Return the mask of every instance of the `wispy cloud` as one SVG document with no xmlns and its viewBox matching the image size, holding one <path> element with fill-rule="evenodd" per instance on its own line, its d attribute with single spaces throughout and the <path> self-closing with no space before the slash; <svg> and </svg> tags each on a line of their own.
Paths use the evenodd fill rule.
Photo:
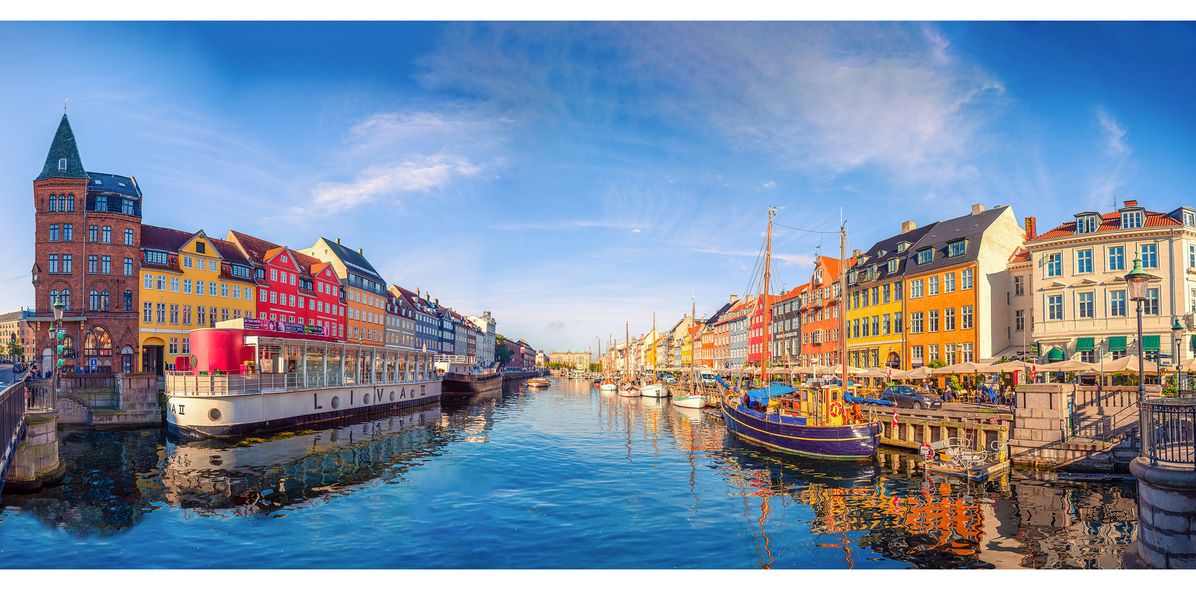
<svg viewBox="0 0 1196 590">
<path fill-rule="evenodd" d="M 1118 157 L 1127 155 L 1131 152 L 1126 141 L 1127 132 L 1118 120 L 1104 108 L 1098 108 L 1096 114 L 1098 123 L 1102 131 L 1106 153 L 1110 156 Z"/>
<path fill-rule="evenodd" d="M 1099 210 L 1115 205 L 1116 201 L 1123 196 L 1124 189 L 1135 169 L 1130 146 L 1128 142 L 1128 131 L 1115 115 L 1103 107 L 1098 107 L 1095 111 L 1094 118 L 1099 131 L 1097 145 L 1103 156 L 1096 159 L 1097 163 L 1087 182 L 1088 193 L 1087 198 L 1089 207 Z"/>
<path fill-rule="evenodd" d="M 501 223 L 491 225 L 489 229 L 503 231 L 540 230 L 564 230 L 584 228 L 609 229 L 631 230 L 637 232 L 646 226 L 638 223 L 614 220 L 561 220 L 559 221 L 545 221 Z"/>
<path fill-rule="evenodd" d="M 721 248 L 710 246 L 700 246 L 690 248 L 691 252 L 741 258 L 760 258 L 763 252 Z M 799 265 L 812 266 L 814 261 L 812 256 L 801 254 L 789 254 L 777 252 L 773 252 L 771 256 L 773 260 L 788 264 Z"/>
<path fill-rule="evenodd" d="M 367 168 L 359 173 L 357 179 L 350 183 L 320 183 L 313 192 L 312 205 L 316 210 L 331 213 L 354 208 L 383 198 L 412 193 L 426 193 L 445 187 L 458 178 L 477 175 L 483 169 L 467 159 L 443 155 L 434 155 L 412 160 L 407 160 L 384 166 Z"/>
</svg>

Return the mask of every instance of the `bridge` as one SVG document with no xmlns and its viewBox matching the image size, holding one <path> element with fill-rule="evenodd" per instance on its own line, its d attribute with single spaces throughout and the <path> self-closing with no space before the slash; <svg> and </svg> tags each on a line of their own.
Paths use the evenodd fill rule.
<svg viewBox="0 0 1196 590">
<path fill-rule="evenodd" d="M 58 455 L 57 420 L 55 390 L 49 380 L 17 381 L 0 391 L 0 489 L 11 488 L 36 488 L 60 476 L 64 470 Z"/>
</svg>

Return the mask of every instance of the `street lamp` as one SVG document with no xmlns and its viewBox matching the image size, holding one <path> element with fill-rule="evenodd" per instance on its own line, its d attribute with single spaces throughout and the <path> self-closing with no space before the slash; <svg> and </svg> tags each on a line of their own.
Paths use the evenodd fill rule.
<svg viewBox="0 0 1196 590">
<path fill-rule="evenodd" d="M 55 362 L 53 370 L 53 375 L 52 388 L 56 395 L 59 375 L 61 368 L 65 363 L 64 356 L 64 338 L 65 334 L 61 327 L 65 305 L 61 296 L 56 296 L 52 305 L 53 314 L 55 322 L 54 326 L 51 330 L 53 334 L 55 355 Z"/>
<path fill-rule="evenodd" d="M 1176 375 L 1176 394 L 1179 395 L 1180 383 L 1180 348 L 1184 333 L 1184 327 L 1179 321 L 1178 317 L 1175 317 L 1171 332 L 1174 345 L 1173 349 L 1174 353 L 1174 359 Z"/>
<path fill-rule="evenodd" d="M 1144 397 L 1144 351 L 1142 345 L 1143 334 L 1142 323 L 1143 304 L 1146 300 L 1147 287 L 1149 283 L 1159 278 L 1142 271 L 1140 258 L 1136 255 L 1132 270 L 1124 276 L 1129 298 L 1136 303 L 1137 330 L 1139 366 L 1138 375 L 1139 379 L 1138 388 L 1138 400 L 1140 404 Z"/>
</svg>

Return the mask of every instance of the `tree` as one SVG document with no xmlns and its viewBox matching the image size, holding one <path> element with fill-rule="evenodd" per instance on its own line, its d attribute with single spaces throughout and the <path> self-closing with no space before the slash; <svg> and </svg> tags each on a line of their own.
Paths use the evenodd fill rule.
<svg viewBox="0 0 1196 590">
<path fill-rule="evenodd" d="M 589 372 L 600 372 L 601 370 L 601 365 L 598 363 L 589 363 L 588 368 Z"/>
<path fill-rule="evenodd" d="M 513 354 L 512 350 L 506 346 L 496 346 L 496 358 L 500 365 L 505 365 L 512 360 Z"/>
<path fill-rule="evenodd" d="M 937 358 L 930 361 L 926 366 L 929 368 L 941 368 L 946 366 L 945 362 Z"/>
</svg>

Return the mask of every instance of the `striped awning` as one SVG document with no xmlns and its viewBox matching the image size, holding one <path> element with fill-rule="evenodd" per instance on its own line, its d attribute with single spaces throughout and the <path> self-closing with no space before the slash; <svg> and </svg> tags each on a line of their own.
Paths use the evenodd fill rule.
<svg viewBox="0 0 1196 590">
<path fill-rule="evenodd" d="M 1142 347 L 1144 351 L 1158 352 L 1160 349 L 1160 335 L 1147 335 L 1143 336 Z"/>
<path fill-rule="evenodd" d="M 1094 350 L 1094 345 L 1095 337 L 1082 337 L 1077 339 L 1076 346 L 1076 351 L 1081 352 L 1090 352 Z"/>
</svg>

